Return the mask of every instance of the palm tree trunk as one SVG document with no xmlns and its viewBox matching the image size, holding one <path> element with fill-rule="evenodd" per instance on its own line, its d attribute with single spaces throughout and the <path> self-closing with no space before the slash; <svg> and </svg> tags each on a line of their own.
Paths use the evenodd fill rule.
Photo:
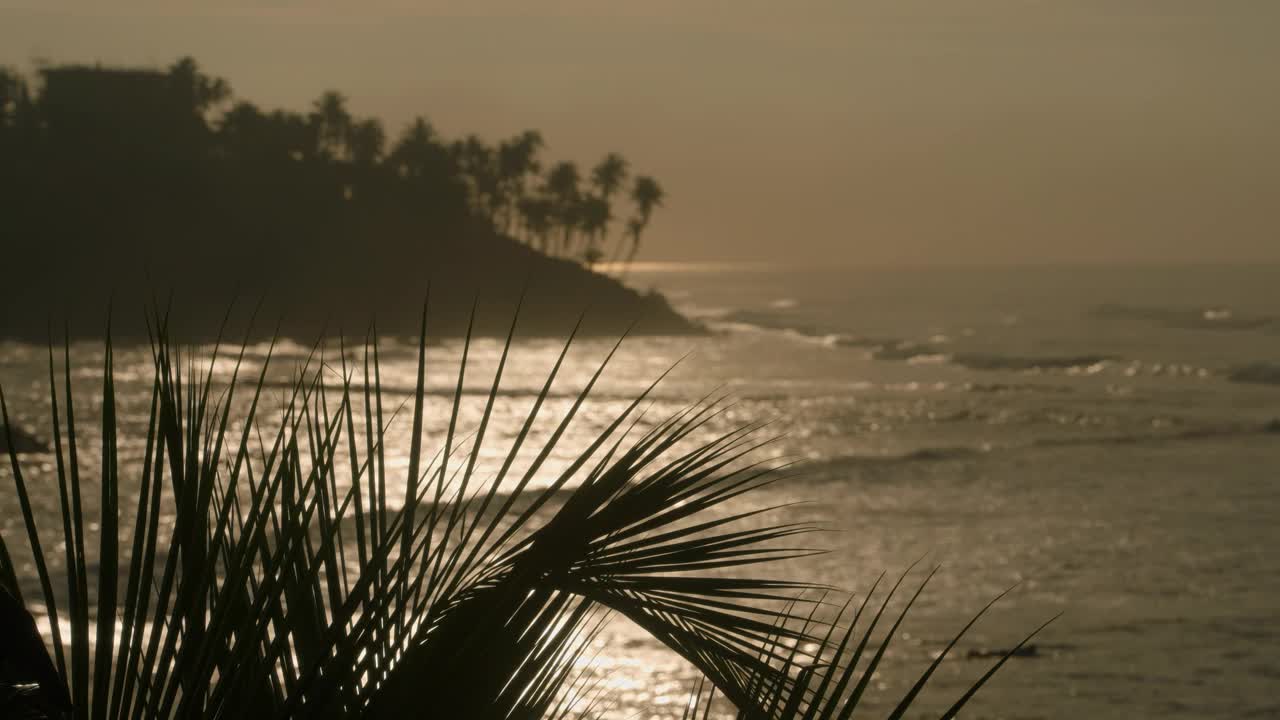
<svg viewBox="0 0 1280 720">
<path fill-rule="evenodd" d="M 613 253 L 609 261 L 610 266 L 617 264 L 620 260 L 624 251 L 625 245 L 625 236 L 620 236 L 617 243 L 615 245 Z"/>
<path fill-rule="evenodd" d="M 621 277 L 625 277 L 638 251 L 640 243 L 640 236 L 638 232 L 633 238 L 633 241 L 631 249 L 627 257 L 623 268 Z"/>
</svg>

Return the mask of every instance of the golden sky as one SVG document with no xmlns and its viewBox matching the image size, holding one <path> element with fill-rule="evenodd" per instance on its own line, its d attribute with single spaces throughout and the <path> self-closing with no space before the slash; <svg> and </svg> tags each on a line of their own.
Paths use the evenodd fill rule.
<svg viewBox="0 0 1280 720">
<path fill-rule="evenodd" d="M 325 88 L 345 91 L 356 114 L 381 116 L 394 134 L 414 114 L 424 114 L 445 134 L 477 133 L 492 138 L 538 127 L 549 142 L 548 155 L 590 162 L 606 151 L 618 150 L 668 189 L 669 205 L 655 216 L 642 257 L 652 260 L 722 259 L 843 264 L 1280 260 L 1280 0 L 773 0 L 612 2 L 580 0 L 285 2 L 0 0 L 0 62 L 30 71 L 39 60 L 164 66 L 183 53 L 195 56 L 207 71 L 228 78 L 238 95 L 264 105 L 302 109 Z"/>
</svg>

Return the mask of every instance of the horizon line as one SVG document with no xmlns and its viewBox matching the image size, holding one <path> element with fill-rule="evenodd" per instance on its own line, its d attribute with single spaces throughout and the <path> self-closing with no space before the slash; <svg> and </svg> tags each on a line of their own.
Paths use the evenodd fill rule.
<svg viewBox="0 0 1280 720">
<path fill-rule="evenodd" d="M 1186 259 L 1182 260 L 1145 260 L 1135 259 L 1113 260 L 1024 260 L 899 262 L 877 261 L 863 263 L 838 261 L 828 263 L 761 260 L 648 260 L 629 263 L 600 263 L 595 266 L 597 271 L 606 273 L 625 270 L 630 273 L 695 273 L 728 271 L 813 270 L 972 269 L 1013 268 L 1181 268 L 1234 267 L 1280 267 L 1280 258 L 1251 259 L 1243 258 L 1223 260 Z"/>
</svg>

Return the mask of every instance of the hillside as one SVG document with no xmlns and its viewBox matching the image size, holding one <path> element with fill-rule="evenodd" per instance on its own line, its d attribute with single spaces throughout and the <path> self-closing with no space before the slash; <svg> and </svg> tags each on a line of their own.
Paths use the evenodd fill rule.
<svg viewBox="0 0 1280 720">
<path fill-rule="evenodd" d="M 97 336 L 105 329 L 109 302 L 116 337 L 146 338 L 145 307 L 172 303 L 174 330 L 184 339 L 212 338 L 234 300 L 238 309 L 229 331 L 243 332 L 251 308 L 261 304 L 254 333 L 309 340 L 322 331 L 362 335 L 375 320 L 380 333 L 417 333 L 423 300 L 430 296 L 429 322 L 434 336 L 465 333 L 473 304 L 478 306 L 476 333 L 504 335 L 523 292 L 521 334 L 563 336 L 585 312 L 582 333 L 598 335 L 699 333 L 658 295 L 638 293 L 590 268 L 605 257 L 632 257 L 664 193 L 652 178 L 630 174 L 627 160 L 611 152 L 585 176 L 567 161 L 543 167 L 541 135 L 529 130 L 492 146 L 474 136 L 446 141 L 420 117 L 389 143 L 379 121 L 351 116 L 340 93 L 324 93 L 308 114 L 264 109 L 232 97 L 227 82 L 203 74 L 186 58 L 165 70 L 70 65 L 45 67 L 36 83 L 0 68 L 0 274 L 0 336 L 41 340 L 66 320 L 75 336 Z M 622 201 L 633 205 L 629 218 L 621 215 Z"/>
<path fill-rule="evenodd" d="M 250 230 L 225 220 L 208 219 L 201 227 L 166 235 L 154 230 L 136 232 L 133 243 L 116 242 L 115 232 L 104 229 L 87 242 L 47 227 L 20 235 L 4 250 L 4 283 L 0 285 L 0 337 L 45 341 L 51 321 L 57 329 L 66 320 L 74 337 L 98 337 L 105 328 L 108 301 L 112 305 L 113 333 L 118 338 L 145 339 L 145 310 L 155 302 L 172 304 L 175 329 L 184 340 L 212 339 L 233 303 L 231 333 L 243 333 L 253 307 L 260 305 L 253 335 L 264 338 L 276 332 L 306 343 L 323 332 L 362 335 L 375 320 L 380 333 L 402 335 L 417 334 L 424 300 L 433 337 L 465 334 L 474 303 L 477 335 L 505 335 L 523 293 L 518 330 L 522 336 L 565 336 L 582 317 L 580 334 L 614 336 L 630 329 L 634 334 L 690 334 L 704 331 L 674 311 L 660 294 L 638 292 L 572 261 L 549 257 L 507 238 L 476 227 L 459 227 L 432 237 L 421 237 L 422 229 L 387 217 L 362 221 L 348 216 L 327 229 L 313 221 L 293 230 L 297 235 L 275 235 L 271 229 Z M 302 235 L 311 242 L 305 251 L 296 249 L 292 239 Z"/>
</svg>

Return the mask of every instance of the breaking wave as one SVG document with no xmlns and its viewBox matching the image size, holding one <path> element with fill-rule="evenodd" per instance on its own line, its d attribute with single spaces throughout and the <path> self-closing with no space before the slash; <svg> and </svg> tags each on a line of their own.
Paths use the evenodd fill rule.
<svg viewBox="0 0 1280 720">
<path fill-rule="evenodd" d="M 1228 307 L 1216 306 L 1197 308 L 1169 308 L 1115 304 L 1102 304 L 1091 309 L 1090 314 L 1096 317 L 1119 319 L 1138 320 L 1164 327 L 1180 329 L 1242 330 L 1280 329 L 1280 317 L 1239 313 Z"/>
<path fill-rule="evenodd" d="M 1117 356 L 1097 354 L 1054 356 L 1034 356 L 963 352 L 947 352 L 939 344 L 925 343 L 902 342 L 877 348 L 872 356 L 880 360 L 895 360 L 915 363 L 932 362 L 944 362 L 974 370 L 985 371 L 1040 372 L 1049 371 L 1089 371 L 1100 369 L 1104 364 L 1120 360 Z"/>
<path fill-rule="evenodd" d="M 1219 375 L 1217 371 L 1193 365 L 1132 360 L 1118 355 L 1098 352 L 1083 352 L 1072 354 L 1040 355 L 965 351 L 956 348 L 950 337 L 941 334 L 919 339 L 867 336 L 850 334 L 829 326 L 810 322 L 789 312 L 764 310 L 733 310 L 717 318 L 722 328 L 730 331 L 745 329 L 775 332 L 795 338 L 822 343 L 831 347 L 865 350 L 874 360 L 922 365 L 950 365 L 976 371 L 1033 374 L 1089 375 L 1112 369 L 1127 376 L 1144 375 L 1207 377 Z M 1095 314 L 1117 317 L 1140 317 L 1179 327 L 1254 328 L 1272 326 L 1280 332 L 1280 318 L 1239 316 L 1226 309 L 1178 310 L 1103 304 L 1093 310 Z M 1225 375 L 1229 380 L 1243 383 L 1280 384 L 1280 364 L 1268 362 L 1242 366 Z"/>
<path fill-rule="evenodd" d="M 747 310 L 732 310 L 716 318 L 718 322 L 766 330 L 781 331 L 803 336 L 818 338 L 834 334 L 831 330 L 822 326 L 813 324 L 797 323 L 796 319 L 784 313 Z"/>
</svg>

